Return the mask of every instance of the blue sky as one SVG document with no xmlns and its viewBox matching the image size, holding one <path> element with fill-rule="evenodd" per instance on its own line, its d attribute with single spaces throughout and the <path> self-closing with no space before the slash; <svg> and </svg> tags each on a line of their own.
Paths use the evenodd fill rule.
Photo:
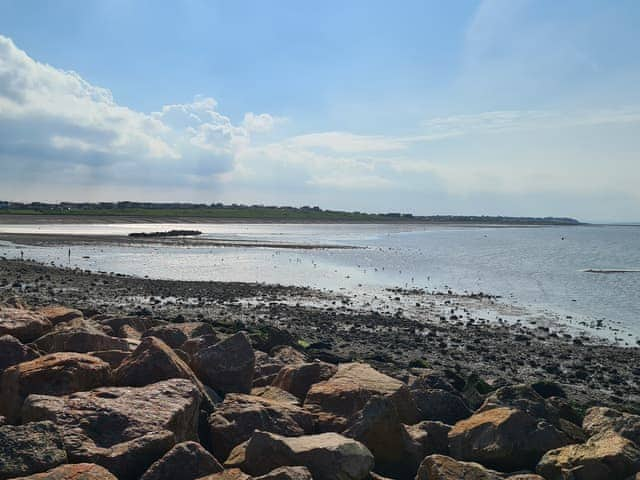
<svg viewBox="0 0 640 480">
<path fill-rule="evenodd" d="M 372 211 L 409 211 L 420 214 L 571 215 L 587 220 L 640 220 L 640 55 L 636 55 L 640 39 L 640 3 L 636 1 L 553 1 L 497 0 L 448 2 L 408 1 L 243 2 L 239 1 L 6 1 L 0 3 L 0 169 L 0 197 L 18 200 L 110 200 L 117 199 L 295 204 Z"/>
</svg>

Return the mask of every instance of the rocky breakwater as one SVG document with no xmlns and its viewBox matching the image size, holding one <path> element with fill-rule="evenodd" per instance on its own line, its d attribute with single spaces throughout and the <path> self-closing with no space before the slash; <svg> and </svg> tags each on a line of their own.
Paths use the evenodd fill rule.
<svg viewBox="0 0 640 480">
<path fill-rule="evenodd" d="M 0 479 L 213 480 L 234 479 L 309 480 L 363 480 L 367 479 L 468 480 L 592 480 L 635 479 L 640 471 L 640 416 L 606 407 L 579 408 L 559 385 L 545 383 L 491 386 L 475 374 L 413 367 L 390 376 L 363 362 L 328 362 L 309 356 L 293 336 L 273 328 L 259 336 L 216 321 L 172 323 L 146 316 L 116 316 L 92 313 L 90 317 L 75 309 L 57 306 L 32 310 L 16 302 L 0 307 Z"/>
</svg>

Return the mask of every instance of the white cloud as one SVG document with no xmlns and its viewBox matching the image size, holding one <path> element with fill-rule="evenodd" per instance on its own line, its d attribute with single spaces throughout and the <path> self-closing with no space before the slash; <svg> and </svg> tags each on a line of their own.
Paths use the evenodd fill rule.
<svg viewBox="0 0 640 480">
<path fill-rule="evenodd" d="M 284 119 L 273 116 L 267 113 L 257 114 L 250 112 L 245 113 L 242 125 L 248 132 L 263 133 L 271 131 L 277 123 L 282 123 Z"/>
</svg>

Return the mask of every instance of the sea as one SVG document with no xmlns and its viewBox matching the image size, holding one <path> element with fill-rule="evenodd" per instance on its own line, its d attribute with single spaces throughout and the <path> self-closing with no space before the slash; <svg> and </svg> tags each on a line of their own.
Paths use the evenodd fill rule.
<svg viewBox="0 0 640 480">
<path fill-rule="evenodd" d="M 74 235 L 126 235 L 133 232 L 181 229 L 200 230 L 205 238 L 234 242 L 285 243 L 303 246 L 332 245 L 346 248 L 295 248 L 228 246 L 136 245 L 100 245 L 72 246 L 70 259 L 67 245 L 36 247 L 0 242 L 0 256 L 19 258 L 22 251 L 26 258 L 56 265 L 160 279 L 259 282 L 313 287 L 339 292 L 395 288 L 422 289 L 429 292 L 482 293 L 499 296 L 500 301 L 544 314 L 552 312 L 557 319 L 596 325 L 603 323 L 616 325 L 620 336 L 640 338 L 640 225 L 533 226 L 529 227 L 423 225 L 409 224 L 189 224 L 40 225 L 0 225 L 0 233 L 52 233 Z"/>
</svg>

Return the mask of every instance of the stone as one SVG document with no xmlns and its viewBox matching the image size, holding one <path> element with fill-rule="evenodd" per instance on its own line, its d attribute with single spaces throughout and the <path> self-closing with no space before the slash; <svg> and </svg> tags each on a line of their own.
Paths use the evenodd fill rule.
<svg viewBox="0 0 640 480">
<path fill-rule="evenodd" d="M 6 417 L 10 423 L 17 423 L 20 419 L 21 409 L 24 401 L 29 394 L 64 395 L 107 385 L 110 381 L 111 369 L 107 363 L 95 357 L 89 355 L 70 352 L 65 352 L 46 355 L 33 360 L 15 365 L 4 371 L 0 380 L 0 413 Z"/>
<path fill-rule="evenodd" d="M 251 480 L 254 479 L 240 470 L 241 469 L 234 468 L 233 469 L 229 469 L 222 472 L 202 477 L 197 480 Z"/>
<path fill-rule="evenodd" d="M 339 365 L 337 373 L 327 380 L 313 385 L 305 397 L 304 407 L 316 414 L 318 427 L 322 431 L 341 431 L 346 427 L 348 420 L 361 410 L 369 399 L 376 395 L 390 397 L 394 402 L 401 422 L 409 424 L 417 423 L 417 411 L 410 394 L 408 387 L 402 382 L 381 373 L 366 364 L 358 363 L 348 363 Z"/>
<path fill-rule="evenodd" d="M 292 345 L 296 343 L 295 338 L 287 331 L 274 326 L 265 324 L 257 327 L 257 329 L 250 334 L 250 339 L 254 348 L 269 353 L 274 347 L 285 345 Z"/>
<path fill-rule="evenodd" d="M 267 353 L 257 350 L 255 352 L 255 362 L 253 384 L 254 387 L 262 387 L 271 385 L 280 371 L 285 365 L 284 361 L 271 357 Z"/>
<path fill-rule="evenodd" d="M 83 313 L 79 310 L 61 306 L 49 306 L 38 309 L 37 312 L 46 318 L 55 326 L 61 323 L 73 321 L 75 319 L 83 319 L 84 317 Z"/>
<path fill-rule="evenodd" d="M 503 476 L 499 473 L 488 469 L 478 463 L 459 461 L 447 456 L 437 454 L 426 457 L 420 466 L 417 474 L 415 480 L 502 480 Z"/>
<path fill-rule="evenodd" d="M 535 418 L 529 414 L 514 408 L 502 407 L 476 413 L 471 417 L 455 424 L 449 433 L 449 450 L 452 457 L 462 460 L 479 462 L 488 467 L 506 471 L 533 468 L 546 451 L 569 444 L 569 440 L 566 435 L 545 420 Z"/>
<path fill-rule="evenodd" d="M 416 405 L 418 412 L 419 420 L 425 420 L 440 421 L 451 425 L 463 419 L 470 417 L 473 413 L 466 404 L 464 400 L 458 395 L 442 389 L 411 389 L 411 395 Z"/>
<path fill-rule="evenodd" d="M 0 306 L 0 335 L 10 335 L 25 343 L 31 342 L 51 330 L 53 327 L 52 323 L 42 314 L 24 309 L 7 307 Z"/>
<path fill-rule="evenodd" d="M 187 339 L 179 348 L 186 353 L 191 357 L 201 350 L 210 346 L 214 345 L 219 342 L 219 338 L 214 334 L 210 334 Z"/>
<path fill-rule="evenodd" d="M 160 339 L 173 348 L 179 348 L 188 338 L 187 334 L 179 327 L 179 324 L 165 324 L 148 329 L 142 334 L 142 338 L 152 336 Z"/>
<path fill-rule="evenodd" d="M 150 317 L 138 316 L 126 316 L 122 317 L 110 317 L 99 319 L 100 323 L 106 327 L 111 331 L 111 335 L 122 338 L 135 338 L 139 339 L 145 331 L 158 325 L 158 321 L 154 320 Z"/>
<path fill-rule="evenodd" d="M 212 451 L 217 458 L 224 461 L 234 447 L 249 439 L 256 429 L 288 436 L 299 436 L 313 433 L 313 416 L 302 408 L 287 402 L 283 403 L 265 398 L 241 394 L 228 394 L 209 419 L 210 441 Z"/>
<path fill-rule="evenodd" d="M 599 480 L 624 479 L 640 471 L 640 448 L 633 442 L 612 431 L 606 431 L 592 437 L 585 444 L 575 444 L 552 450 L 547 452 L 537 465 L 536 472 L 548 480 L 563 480 L 569 478 L 573 480 Z"/>
<path fill-rule="evenodd" d="M 239 332 L 224 340 L 197 352 L 192 358 L 192 367 L 201 381 L 215 390 L 222 393 L 247 393 L 251 391 L 254 372 L 255 359 L 254 351 L 245 332 Z"/>
<path fill-rule="evenodd" d="M 519 474 L 513 475 L 506 477 L 506 480 L 546 480 L 541 476 L 536 474 L 530 473 L 522 473 L 524 474 Z"/>
<path fill-rule="evenodd" d="M 425 457 L 434 454 L 439 454 L 448 455 L 449 451 L 448 446 L 448 436 L 451 426 L 445 424 L 441 422 L 431 421 L 424 421 L 413 425 L 403 425 L 404 431 L 402 440 L 407 462 L 411 465 L 411 469 L 415 473 L 422 461 Z"/>
<path fill-rule="evenodd" d="M 336 366 L 325 362 L 316 361 L 307 363 L 298 363 L 290 365 L 286 365 L 281 368 L 271 384 L 289 392 L 304 402 L 307 393 L 313 384 L 328 380 L 339 370 Z"/>
<path fill-rule="evenodd" d="M 87 353 L 92 351 L 107 350 L 119 350 L 130 351 L 130 345 L 128 340 L 106 335 L 95 328 L 86 327 L 71 327 L 58 329 L 40 337 L 34 343 L 39 350 L 49 353 L 60 352 L 72 352 Z"/>
<path fill-rule="evenodd" d="M 35 474 L 15 480 L 119 480 L 104 468 L 98 465 L 87 463 L 81 463 L 79 464 L 70 464 L 62 465 L 42 473 Z"/>
<path fill-rule="evenodd" d="M 288 467 L 280 467 L 262 476 L 256 477 L 256 480 L 314 480 L 311 474 L 307 468 L 302 466 L 290 466 Z"/>
<path fill-rule="evenodd" d="M 102 350 L 100 351 L 92 351 L 87 354 L 97 358 L 98 358 L 108 363 L 114 370 L 119 367 L 123 360 L 129 357 L 131 353 L 130 351 L 118 350 Z"/>
<path fill-rule="evenodd" d="M 328 433 L 298 437 L 286 437 L 257 430 L 250 439 L 234 449 L 225 463 L 225 467 L 236 467 L 253 476 L 264 475 L 281 466 L 306 466 L 315 480 L 363 480 L 368 476 L 374 465 L 374 457 L 365 446 L 358 442 L 336 433 Z"/>
<path fill-rule="evenodd" d="M 281 403 L 288 403 L 296 406 L 300 406 L 300 400 L 292 394 L 278 387 L 274 386 L 266 386 L 264 387 L 254 387 L 251 391 L 251 395 L 257 396 L 265 399 L 275 401 Z"/>
<path fill-rule="evenodd" d="M 16 338 L 10 335 L 2 335 L 0 338 L 0 373 L 9 367 L 30 360 L 34 359 L 39 356 L 35 351 L 21 342 Z"/>
<path fill-rule="evenodd" d="M 69 461 L 95 463 L 108 469 L 121 480 L 133 480 L 140 476 L 177 442 L 197 439 L 197 430 L 200 399 L 200 393 L 193 383 L 184 379 L 172 379 L 142 387 L 110 387 L 58 397 L 31 394 L 25 401 L 22 412 L 23 422 L 49 420 L 57 424 L 63 435 Z"/>
<path fill-rule="evenodd" d="M 288 345 L 280 345 L 271 349 L 269 353 L 270 357 L 276 360 L 283 362 L 284 364 L 291 365 L 298 363 L 303 363 L 308 361 L 306 355 L 302 352 Z"/>
<path fill-rule="evenodd" d="M 167 479 L 176 480 L 194 480 L 210 474 L 222 472 L 223 468 L 217 460 L 198 443 L 191 441 L 187 441 L 176 445 L 160 459 L 153 464 L 145 473 L 140 480 L 163 480 Z"/>
<path fill-rule="evenodd" d="M 482 405 L 476 413 L 485 411 L 500 407 L 508 407 L 515 408 L 527 413 L 536 418 L 544 418 L 550 420 L 546 405 L 545 399 L 535 391 L 531 386 L 521 384 L 502 387 L 489 394 Z"/>
<path fill-rule="evenodd" d="M 640 445 L 640 415 L 636 415 L 628 413 L 624 413 L 614 409 L 605 407 L 593 407 L 588 410 L 583 420 L 583 428 L 589 436 L 592 436 L 610 430 L 615 432 L 639 445 Z"/>
<path fill-rule="evenodd" d="M 65 451 L 61 434 L 53 423 L 48 421 L 42 421 L 16 426 L 8 425 L 0 426 L 0 480 L 29 475 L 45 471 L 67 462 L 67 455 Z"/>
</svg>

